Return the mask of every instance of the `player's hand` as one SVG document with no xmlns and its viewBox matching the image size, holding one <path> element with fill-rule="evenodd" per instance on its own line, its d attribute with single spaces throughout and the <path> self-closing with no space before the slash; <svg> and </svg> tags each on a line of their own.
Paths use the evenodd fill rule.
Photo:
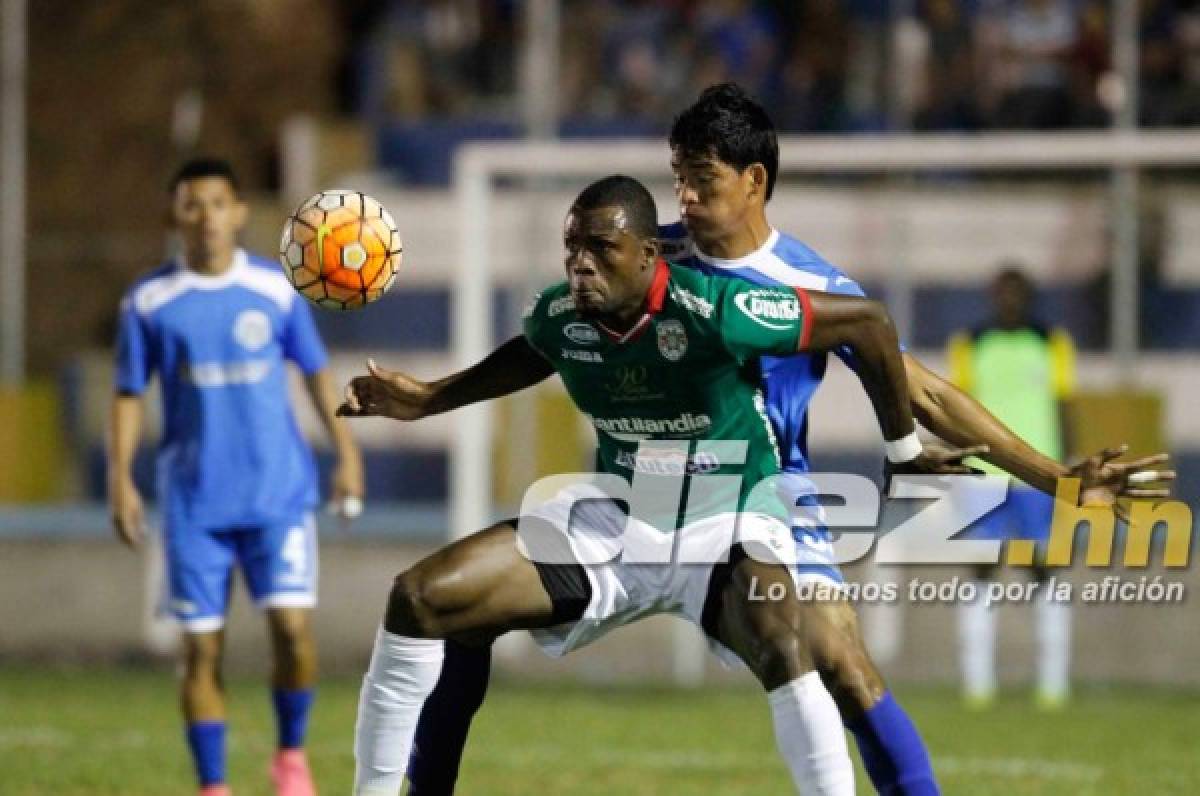
<svg viewBox="0 0 1200 796">
<path fill-rule="evenodd" d="M 1071 468 L 1067 477 L 1080 478 L 1080 505 L 1102 505 L 1115 506 L 1119 516 L 1126 520 L 1125 512 L 1116 501 L 1121 498 L 1144 499 L 1164 499 L 1170 496 L 1169 482 L 1175 481 L 1176 473 L 1173 469 L 1158 469 L 1169 462 L 1169 454 L 1159 453 L 1128 462 L 1114 461 L 1128 451 L 1128 444 L 1113 448 L 1107 448 L 1086 458 Z"/>
<path fill-rule="evenodd" d="M 929 441 L 924 443 L 922 453 L 911 461 L 897 464 L 888 462 L 885 469 L 887 477 L 898 474 L 961 475 L 979 475 L 981 471 L 966 464 L 967 458 L 983 455 L 989 451 L 989 447 L 983 444 L 966 447 L 951 446 L 939 441 Z"/>
<path fill-rule="evenodd" d="M 345 388 L 345 402 L 337 409 L 337 416 L 356 417 L 381 416 L 408 421 L 424 418 L 431 393 L 429 385 L 401 373 L 385 370 L 369 359 L 367 363 L 368 375 L 354 378 Z"/>
<path fill-rule="evenodd" d="M 121 476 L 110 480 L 109 495 L 113 526 L 119 539 L 132 548 L 138 548 L 143 542 L 145 535 L 145 523 L 142 499 L 131 478 L 127 476 Z"/>
<path fill-rule="evenodd" d="M 343 529 L 347 527 L 351 521 L 361 514 L 363 507 L 363 497 L 365 493 L 363 470 L 361 457 L 356 449 L 341 454 L 332 476 L 330 511 L 340 518 Z"/>
</svg>

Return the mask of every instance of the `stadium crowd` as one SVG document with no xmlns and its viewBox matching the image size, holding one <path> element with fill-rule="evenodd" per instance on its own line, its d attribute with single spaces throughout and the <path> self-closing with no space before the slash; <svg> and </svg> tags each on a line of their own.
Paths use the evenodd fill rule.
<svg viewBox="0 0 1200 796">
<path fill-rule="evenodd" d="M 750 88 L 771 107 L 784 131 L 825 132 L 900 129 L 954 130 L 1092 127 L 1106 125 L 1115 95 L 1110 62 L 1112 4 L 1100 0 L 562 0 L 561 99 L 565 115 L 624 124 L 632 132 L 662 129 L 677 108 L 706 84 L 732 79 Z M 515 0 L 394 0 L 390 4 L 360 3 L 355 13 L 357 34 L 369 45 L 352 71 L 356 109 L 378 120 L 475 116 L 513 117 L 521 11 Z M 1200 4 L 1194 0 L 1140 0 L 1140 122 L 1151 127 L 1200 123 Z"/>
</svg>

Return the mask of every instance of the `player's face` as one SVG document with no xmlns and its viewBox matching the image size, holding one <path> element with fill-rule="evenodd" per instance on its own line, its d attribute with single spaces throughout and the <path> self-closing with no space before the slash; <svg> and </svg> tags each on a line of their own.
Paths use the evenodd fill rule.
<svg viewBox="0 0 1200 796">
<path fill-rule="evenodd" d="M 235 246 L 236 238 L 246 219 L 246 208 L 226 178 L 214 176 L 185 180 L 178 185 L 173 198 L 172 211 L 173 225 L 181 236 L 186 250 L 189 254 L 209 255 L 227 252 Z"/>
<path fill-rule="evenodd" d="M 655 260 L 654 241 L 646 241 L 629 231 L 625 210 L 619 207 L 603 207 L 594 209 L 572 209 L 568 214 L 564 228 L 565 268 L 570 291 L 578 312 L 587 315 L 618 314 L 627 309 L 640 306 L 645 296 L 647 281 Z"/>
<path fill-rule="evenodd" d="M 681 218 L 690 235 L 698 243 L 721 240 L 733 235 L 747 223 L 751 213 L 760 211 L 765 199 L 766 169 L 759 164 L 753 164 L 742 170 L 723 162 L 713 154 L 704 155 L 684 154 L 677 149 L 672 152 L 671 165 L 674 177 L 675 194 L 679 202 Z"/>
<path fill-rule="evenodd" d="M 993 302 L 998 321 L 1005 325 L 1018 325 L 1027 319 L 1032 298 L 1028 287 L 1022 280 L 1007 278 L 1000 278 L 994 283 L 992 289 Z"/>
</svg>

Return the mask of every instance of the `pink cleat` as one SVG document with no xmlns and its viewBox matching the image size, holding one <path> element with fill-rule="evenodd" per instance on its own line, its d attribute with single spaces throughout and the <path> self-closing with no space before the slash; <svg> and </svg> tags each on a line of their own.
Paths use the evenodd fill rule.
<svg viewBox="0 0 1200 796">
<path fill-rule="evenodd" d="M 277 796 L 316 796 L 316 791 L 304 750 L 298 748 L 294 749 L 284 749 L 277 752 L 271 766 L 271 776 L 276 789 Z"/>
<path fill-rule="evenodd" d="M 200 792 L 200 796 L 231 796 L 231 790 L 229 786 L 225 784 L 213 784 L 201 788 Z"/>
</svg>

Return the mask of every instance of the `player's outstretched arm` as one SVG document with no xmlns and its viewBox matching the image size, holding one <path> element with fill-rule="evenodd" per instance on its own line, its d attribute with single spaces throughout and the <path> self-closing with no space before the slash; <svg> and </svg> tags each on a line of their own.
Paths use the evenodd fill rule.
<svg viewBox="0 0 1200 796">
<path fill-rule="evenodd" d="M 1111 505 L 1119 497 L 1142 498 L 1163 498 L 1169 496 L 1169 488 L 1156 484 L 1175 480 L 1175 471 L 1154 469 L 1168 464 L 1169 454 L 1162 453 L 1129 462 L 1112 461 L 1124 452 L 1124 447 L 1109 449 L 1086 458 L 1075 467 L 1067 467 L 1033 448 L 969 395 L 931 371 L 912 355 L 905 353 L 904 361 L 914 414 L 925 428 L 954 445 L 986 445 L 988 450 L 981 457 L 1041 491 L 1054 495 L 1059 477 L 1076 477 L 1081 479 L 1081 502 Z"/>
<path fill-rule="evenodd" d="M 879 302 L 859 297 L 812 292 L 805 294 L 810 314 L 807 349 L 828 350 L 845 345 L 854 350 L 858 376 L 871 400 L 887 442 L 888 456 L 894 471 L 921 473 L 961 474 L 972 472 L 962 461 L 964 457 L 986 453 L 986 446 L 979 445 L 968 448 L 925 451 L 917 440 L 903 357 L 894 325 L 885 307 Z"/>
<path fill-rule="evenodd" d="M 830 350 L 842 346 L 851 347 L 861 365 L 858 375 L 872 402 L 886 440 L 900 440 L 914 433 L 915 427 L 898 339 L 891 317 L 880 302 L 858 297 L 812 292 L 807 294 L 810 319 L 807 349 Z"/>
<path fill-rule="evenodd" d="M 334 445 L 337 461 L 332 477 L 330 498 L 335 511 L 348 521 L 361 512 L 365 490 L 362 460 L 360 451 L 345 423 L 336 417 L 337 402 L 333 381 L 328 369 L 323 368 L 305 376 L 305 384 L 313 405 Z"/>
<path fill-rule="evenodd" d="M 145 536 L 143 503 L 133 479 L 133 463 L 141 433 L 142 415 L 141 396 L 117 393 L 111 408 L 109 439 L 107 454 L 107 481 L 109 505 L 114 529 L 120 540 L 132 547 L 139 546 Z"/>
<path fill-rule="evenodd" d="M 520 335 L 510 340 L 480 362 L 460 372 L 434 382 L 424 382 L 402 373 L 384 370 L 368 360 L 368 375 L 357 377 L 346 387 L 345 402 L 336 410 L 339 416 L 354 417 L 381 416 L 410 421 L 514 393 L 543 381 L 553 372 L 550 363 L 531 347 L 524 336 Z"/>
</svg>

